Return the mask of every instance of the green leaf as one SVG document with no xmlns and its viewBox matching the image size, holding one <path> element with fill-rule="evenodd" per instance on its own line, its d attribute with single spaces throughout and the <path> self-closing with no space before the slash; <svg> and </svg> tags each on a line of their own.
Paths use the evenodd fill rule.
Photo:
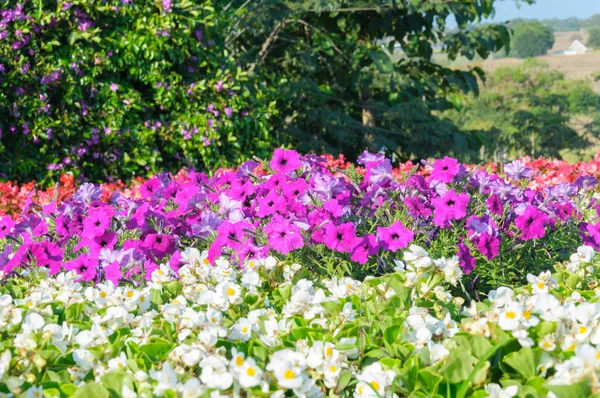
<svg viewBox="0 0 600 398">
<path fill-rule="evenodd" d="M 336 388 L 336 392 L 339 393 L 341 392 L 347 387 L 351 380 L 353 375 L 352 371 L 347 371 L 340 375 Z"/>
<path fill-rule="evenodd" d="M 380 73 L 391 73 L 395 70 L 391 59 L 388 54 L 387 54 L 381 50 L 376 49 L 372 49 L 369 53 L 369 55 L 376 67 Z"/>
<path fill-rule="evenodd" d="M 470 353 L 467 349 L 460 347 L 452 352 L 452 356 L 450 358 L 438 373 L 450 383 L 458 383 L 464 380 L 466 380 L 474 369 L 478 359 Z"/>
<path fill-rule="evenodd" d="M 589 380 L 585 379 L 577 383 L 569 385 L 546 385 L 546 388 L 550 391 L 555 394 L 557 398 L 567 398 L 582 397 L 586 397 L 590 396 L 592 392 Z"/>
<path fill-rule="evenodd" d="M 102 384 L 110 393 L 111 397 L 116 398 L 122 396 L 123 386 L 127 386 L 129 389 L 133 390 L 133 383 L 130 375 L 122 371 L 116 372 L 110 372 L 101 377 Z"/>
<path fill-rule="evenodd" d="M 539 364 L 542 352 L 538 349 L 534 350 L 528 347 L 525 347 L 520 350 L 509 354 L 505 356 L 504 361 L 526 379 L 528 379 L 537 376 L 537 368 Z"/>
<path fill-rule="evenodd" d="M 146 353 L 153 362 L 158 362 L 166 359 L 169 354 L 173 348 L 174 344 L 164 343 L 152 343 L 144 345 L 139 347 L 139 351 Z"/>
<path fill-rule="evenodd" d="M 88 398 L 92 397 L 97 398 L 110 398 L 110 394 L 106 388 L 100 384 L 96 383 L 88 383 L 78 389 L 73 398 Z"/>
<path fill-rule="evenodd" d="M 392 345 L 397 342 L 400 336 L 400 334 L 402 330 L 402 326 L 399 324 L 395 324 L 386 328 L 384 332 L 384 339 L 388 344 Z"/>
</svg>

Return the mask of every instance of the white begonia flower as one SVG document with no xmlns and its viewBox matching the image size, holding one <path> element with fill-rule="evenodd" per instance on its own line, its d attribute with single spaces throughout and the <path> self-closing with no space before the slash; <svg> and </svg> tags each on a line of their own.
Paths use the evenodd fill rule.
<svg viewBox="0 0 600 398">
<path fill-rule="evenodd" d="M 274 374 L 279 385 L 284 388 L 294 389 L 299 387 L 303 384 L 305 376 L 303 371 L 306 367 L 306 360 L 303 355 L 290 349 L 286 349 L 275 352 L 272 356 L 271 359 L 266 368 Z"/>
<path fill-rule="evenodd" d="M 10 363 L 12 359 L 12 355 L 10 350 L 6 349 L 0 356 L 0 378 L 1 380 L 10 368 Z"/>
<path fill-rule="evenodd" d="M 123 370 L 127 368 L 127 357 L 124 352 L 121 352 L 119 356 L 115 358 L 110 359 L 108 362 L 108 369 L 111 370 Z"/>
<path fill-rule="evenodd" d="M 494 383 L 490 383 L 485 385 L 485 391 L 489 394 L 488 397 L 493 398 L 511 398 L 517 395 L 518 391 L 518 386 L 509 386 L 503 389 L 500 385 Z"/>
<path fill-rule="evenodd" d="M 193 377 L 188 379 L 184 384 L 180 386 L 179 391 L 182 398 L 197 398 L 201 396 L 205 393 L 206 389 L 201 383 L 198 378 Z"/>
<path fill-rule="evenodd" d="M 551 352 L 555 350 L 556 346 L 556 339 L 554 335 L 552 334 L 547 334 L 542 337 L 538 343 L 539 347 L 546 351 Z"/>
<path fill-rule="evenodd" d="M 257 365 L 253 358 L 247 358 L 244 363 L 243 367 L 238 375 L 238 380 L 242 388 L 251 388 L 257 386 L 261 381 L 263 373 Z"/>
<path fill-rule="evenodd" d="M 73 359 L 78 366 L 83 370 L 87 372 L 92 369 L 95 365 L 96 359 L 92 353 L 86 349 L 75 349 L 72 355 Z"/>
<path fill-rule="evenodd" d="M 137 398 L 138 396 L 136 392 L 125 385 L 124 384 L 121 393 L 121 397 L 124 398 Z"/>
<path fill-rule="evenodd" d="M 161 370 L 149 370 L 149 376 L 157 382 L 157 383 L 153 391 L 154 394 L 158 396 L 163 396 L 167 390 L 171 390 L 176 391 L 180 384 L 177 377 L 176 373 L 169 362 L 164 362 L 162 366 Z"/>
<path fill-rule="evenodd" d="M 449 354 L 450 353 L 448 349 L 442 344 L 436 343 L 434 343 L 430 341 L 428 344 L 428 349 L 430 354 L 430 358 L 433 364 L 441 360 L 446 358 Z"/>
<path fill-rule="evenodd" d="M 220 293 L 223 298 L 231 304 L 238 304 L 242 302 L 241 291 L 240 286 L 234 283 L 230 282 L 225 282 L 217 286 L 217 292 Z"/>
<path fill-rule="evenodd" d="M 27 397 L 28 398 L 42 398 L 43 396 L 43 387 L 41 386 L 35 387 L 37 386 L 32 386 L 26 391 Z"/>
<path fill-rule="evenodd" d="M 498 290 L 493 290 L 489 292 L 489 299 L 495 306 L 500 307 L 507 305 L 513 301 L 514 293 L 512 289 L 502 286 L 497 289 Z"/>
<path fill-rule="evenodd" d="M 504 308 L 504 310 L 500 313 L 498 321 L 499 326 L 504 330 L 514 330 L 518 328 L 521 320 L 523 316 L 523 310 L 521 305 L 516 303 L 511 303 Z"/>
<path fill-rule="evenodd" d="M 355 392 L 355 396 L 364 397 L 369 397 L 386 396 L 386 390 L 392 383 L 396 374 L 392 370 L 384 371 L 380 363 L 376 362 L 369 365 L 363 369 L 361 373 L 356 376 L 356 378 L 359 382 L 356 387 Z"/>
<path fill-rule="evenodd" d="M 594 259 L 595 255 L 595 251 L 592 247 L 588 246 L 581 246 L 577 248 L 577 253 L 573 253 L 570 257 L 571 262 L 578 263 L 589 263 Z"/>
<path fill-rule="evenodd" d="M 200 364 L 202 371 L 200 379 L 207 387 L 220 390 L 225 390 L 232 386 L 233 380 L 232 374 L 228 371 L 225 358 L 216 356 L 210 356 L 202 360 Z"/>
<path fill-rule="evenodd" d="M 44 318 L 40 315 L 36 313 L 28 313 L 25 317 L 24 321 L 22 325 L 23 330 L 26 331 L 36 332 L 40 330 L 44 327 L 45 323 Z"/>
<path fill-rule="evenodd" d="M 433 261 L 426 250 L 419 246 L 413 244 L 409 246 L 409 250 L 404 251 L 403 257 L 404 261 L 413 265 L 417 268 L 425 268 L 430 267 L 433 263 Z"/>
</svg>

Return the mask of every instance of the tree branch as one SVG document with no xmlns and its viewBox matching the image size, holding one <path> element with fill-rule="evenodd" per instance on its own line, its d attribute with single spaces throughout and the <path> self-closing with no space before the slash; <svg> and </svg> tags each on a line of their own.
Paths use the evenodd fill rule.
<svg viewBox="0 0 600 398">
<path fill-rule="evenodd" d="M 275 28 L 267 38 L 263 44 L 259 53 L 256 61 L 251 64 L 248 70 L 248 74 L 252 74 L 258 64 L 262 63 L 268 54 L 269 48 L 273 42 L 277 40 L 279 32 L 292 20 L 286 19 L 281 21 L 277 24 Z"/>
</svg>

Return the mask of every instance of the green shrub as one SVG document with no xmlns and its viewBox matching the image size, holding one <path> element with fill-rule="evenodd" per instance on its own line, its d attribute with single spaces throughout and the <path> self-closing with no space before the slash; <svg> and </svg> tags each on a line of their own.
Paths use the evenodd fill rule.
<svg viewBox="0 0 600 398">
<path fill-rule="evenodd" d="M 5 9 L 0 17 L 0 177 L 19 180 L 36 179 L 47 183 L 66 170 L 93 179 L 134 176 L 187 166 L 208 170 L 238 162 L 253 155 L 264 156 L 272 150 L 273 145 L 267 129 L 267 121 L 274 112 L 273 104 L 263 100 L 263 94 L 248 83 L 246 76 L 224 48 L 225 39 L 210 1 L 130 0 L 75 0 L 69 1 L 25 0 L 0 2 L 0 9 Z"/>
</svg>

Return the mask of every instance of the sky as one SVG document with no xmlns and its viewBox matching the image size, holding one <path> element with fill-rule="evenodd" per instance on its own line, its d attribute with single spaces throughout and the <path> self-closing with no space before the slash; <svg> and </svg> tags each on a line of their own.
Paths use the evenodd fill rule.
<svg viewBox="0 0 600 398">
<path fill-rule="evenodd" d="M 498 22 L 517 18 L 540 19 L 557 18 L 564 19 L 569 17 L 588 18 L 592 15 L 600 12 L 600 0 L 537 0 L 535 4 L 531 5 L 523 4 L 519 7 L 514 0 L 502 0 L 495 2 L 496 14 L 496 18 L 492 20 Z"/>
</svg>

